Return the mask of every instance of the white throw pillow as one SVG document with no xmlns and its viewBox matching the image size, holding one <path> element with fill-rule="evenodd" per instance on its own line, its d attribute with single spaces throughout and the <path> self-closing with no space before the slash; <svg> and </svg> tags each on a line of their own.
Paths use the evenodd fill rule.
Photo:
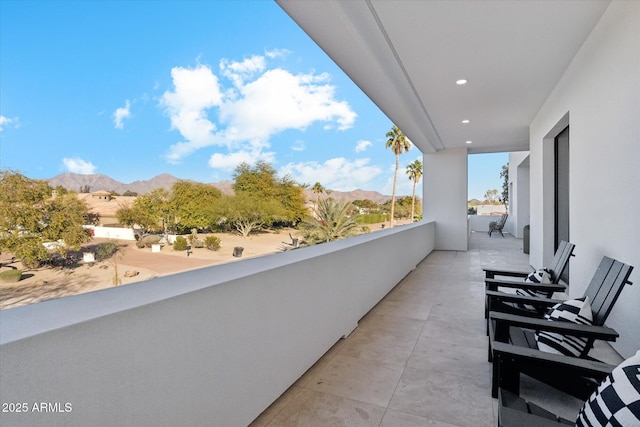
<svg viewBox="0 0 640 427">
<path fill-rule="evenodd" d="M 626 360 L 612 371 L 585 403 L 578 416 L 576 423 L 576 427 L 613 426 L 640 427 L 640 350 L 635 355 Z"/>
<path fill-rule="evenodd" d="M 587 338 L 565 335 L 553 332 L 537 331 L 535 335 L 539 350 L 557 354 L 562 354 L 570 356 L 579 357 L 586 347 L 587 343 Z M 569 322 L 586 325 L 592 325 L 593 317 L 588 297 L 578 299 L 570 300 L 554 305 L 544 317 L 551 321 L 560 321 Z"/>
<path fill-rule="evenodd" d="M 539 269 L 527 275 L 524 279 L 525 282 L 539 283 L 546 284 L 550 284 L 552 283 L 550 274 L 547 269 Z"/>
<path fill-rule="evenodd" d="M 526 276 L 523 281 L 530 283 L 552 284 L 550 273 L 545 269 L 540 269 L 533 272 Z M 550 298 L 553 292 L 533 290 L 531 289 L 516 289 L 516 295 L 531 297 Z M 522 308 L 526 308 L 532 310 L 536 308 L 532 305 L 524 304 L 518 304 Z"/>
</svg>

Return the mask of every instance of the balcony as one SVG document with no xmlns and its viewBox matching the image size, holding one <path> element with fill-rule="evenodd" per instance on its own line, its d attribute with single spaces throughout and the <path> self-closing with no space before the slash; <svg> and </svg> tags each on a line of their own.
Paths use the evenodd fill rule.
<svg viewBox="0 0 640 427">
<path fill-rule="evenodd" d="M 490 397 L 491 364 L 487 362 L 487 343 L 483 313 L 484 295 L 482 265 L 511 265 L 528 269 L 528 257 L 522 253 L 522 240 L 510 236 L 489 238 L 486 233 L 472 233 L 468 252 L 434 251 L 361 320 L 357 329 L 345 339 L 338 342 L 307 372 L 253 423 L 252 427 L 292 425 L 301 426 L 421 426 L 426 425 L 497 426 L 496 400 Z M 582 403 L 533 380 L 523 378 L 522 395 L 569 419 L 574 419 Z M 607 344 L 601 344 L 593 350 L 603 359 L 617 364 L 621 359 Z"/>
<path fill-rule="evenodd" d="M 3 402 L 53 403 L 53 409 L 71 405 L 71 412 L 50 413 L 0 414 L 1 425 L 95 425 L 186 425 L 262 426 L 293 425 L 421 425 L 428 423 L 465 426 L 495 425 L 495 401 L 490 398 L 490 365 L 486 360 L 481 264 L 502 264 L 528 267 L 528 258 L 522 253 L 520 240 L 507 236 L 490 238 L 484 233 L 471 233 L 469 251 L 433 251 L 435 223 L 419 223 L 291 252 L 183 273 L 123 287 L 55 300 L 0 312 L 0 393 Z M 549 402 L 549 395 L 543 394 L 545 406 L 561 409 L 569 418 L 576 410 L 576 401 Z M 608 348 L 597 349 L 616 360 L 617 355 Z"/>
</svg>

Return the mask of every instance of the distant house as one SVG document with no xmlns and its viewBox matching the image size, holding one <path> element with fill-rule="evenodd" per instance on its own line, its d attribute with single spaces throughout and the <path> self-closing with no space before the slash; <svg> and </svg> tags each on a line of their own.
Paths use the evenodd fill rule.
<svg viewBox="0 0 640 427">
<path fill-rule="evenodd" d="M 90 194 L 92 199 L 103 200 L 110 201 L 113 197 L 111 193 L 103 190 L 102 191 L 98 191 L 91 193 Z"/>
<path fill-rule="evenodd" d="M 118 224 L 116 213 L 121 207 L 127 207 L 131 206 L 136 198 L 135 196 L 115 196 L 106 191 L 98 191 L 91 193 L 78 193 L 77 195 L 78 199 L 84 201 L 87 205 L 91 213 L 98 214 L 100 217 L 100 223 L 97 225 L 106 226 L 114 226 Z"/>
<path fill-rule="evenodd" d="M 501 215 L 507 213 L 505 205 L 501 204 L 497 205 L 488 204 L 479 205 L 475 206 L 477 210 L 477 215 Z"/>
</svg>

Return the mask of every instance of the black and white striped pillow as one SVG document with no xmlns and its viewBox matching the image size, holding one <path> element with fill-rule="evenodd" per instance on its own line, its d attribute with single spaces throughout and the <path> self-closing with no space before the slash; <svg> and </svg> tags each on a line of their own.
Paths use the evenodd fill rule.
<svg viewBox="0 0 640 427">
<path fill-rule="evenodd" d="M 612 371 L 585 403 L 578 415 L 576 422 L 576 427 L 612 426 L 640 427 L 640 350 L 635 355 L 626 360 Z"/>
<path fill-rule="evenodd" d="M 563 354 L 568 356 L 579 357 L 586 347 L 587 343 L 587 339 L 553 332 L 537 331 L 535 335 L 539 350 L 557 354 Z M 554 305 L 544 317 L 551 321 L 558 321 L 571 322 L 586 325 L 591 325 L 593 320 L 591 308 L 588 297 L 578 299 L 570 300 Z"/>
<path fill-rule="evenodd" d="M 523 281 L 530 283 L 539 283 L 548 284 L 552 283 L 550 273 L 545 269 L 538 269 L 540 270 L 534 271 L 525 277 Z M 516 289 L 516 294 L 522 296 L 530 297 L 549 298 L 552 296 L 552 292 L 534 290 L 530 289 Z M 534 306 L 527 304 L 517 304 L 521 308 L 525 308 L 530 310 L 534 310 L 536 308 Z"/>
</svg>

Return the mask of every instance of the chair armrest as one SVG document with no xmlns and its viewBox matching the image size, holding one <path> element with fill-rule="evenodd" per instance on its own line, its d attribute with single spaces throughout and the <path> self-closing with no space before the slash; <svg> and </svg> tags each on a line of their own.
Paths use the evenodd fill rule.
<svg viewBox="0 0 640 427">
<path fill-rule="evenodd" d="M 611 328 L 603 326 L 575 324 L 571 322 L 555 321 L 550 321 L 546 319 L 540 319 L 491 311 L 489 314 L 490 321 L 495 321 L 495 331 L 494 335 L 496 340 L 504 343 L 504 337 L 508 335 L 508 329 L 511 325 L 528 329 L 555 332 L 574 336 L 612 341 L 616 341 L 619 336 L 618 332 Z"/>
<path fill-rule="evenodd" d="M 616 366 L 595 360 L 583 359 L 568 356 L 545 352 L 539 350 L 511 345 L 511 344 L 495 341 L 491 344 L 495 355 L 505 355 L 514 362 L 514 366 L 520 371 L 526 364 L 535 363 L 541 365 L 548 365 L 556 369 L 561 369 L 567 372 L 585 376 L 600 381 L 606 377 Z"/>
<path fill-rule="evenodd" d="M 485 278 L 494 278 L 495 276 L 518 277 L 524 278 L 532 272 L 531 270 L 527 271 L 510 270 L 504 269 L 487 267 L 483 267 L 483 271 L 485 272 Z"/>
<path fill-rule="evenodd" d="M 489 311 L 494 311 L 501 312 L 504 310 L 497 308 L 497 303 L 505 302 L 506 303 L 513 303 L 525 305 L 530 305 L 542 312 L 524 311 L 522 315 L 529 317 L 536 317 L 540 318 L 544 313 L 545 310 L 562 301 L 560 300 L 547 298 L 526 296 L 496 291 L 486 291 L 487 305 Z"/>
<path fill-rule="evenodd" d="M 614 366 L 596 360 L 584 359 L 544 352 L 536 349 L 518 346 L 494 340 L 493 333 L 491 333 L 491 344 L 493 355 L 492 397 L 498 397 L 498 388 L 504 388 L 519 395 L 520 381 L 520 374 L 544 373 L 552 377 L 556 387 L 585 401 L 597 385 L 613 370 Z"/>
<path fill-rule="evenodd" d="M 566 290 L 566 286 L 563 284 L 546 284 L 529 282 L 519 281 L 506 280 L 490 279 L 485 279 L 485 285 L 486 289 L 490 290 L 495 291 L 500 287 L 523 289 L 537 290 L 541 291 L 558 292 L 563 292 Z"/>
</svg>

